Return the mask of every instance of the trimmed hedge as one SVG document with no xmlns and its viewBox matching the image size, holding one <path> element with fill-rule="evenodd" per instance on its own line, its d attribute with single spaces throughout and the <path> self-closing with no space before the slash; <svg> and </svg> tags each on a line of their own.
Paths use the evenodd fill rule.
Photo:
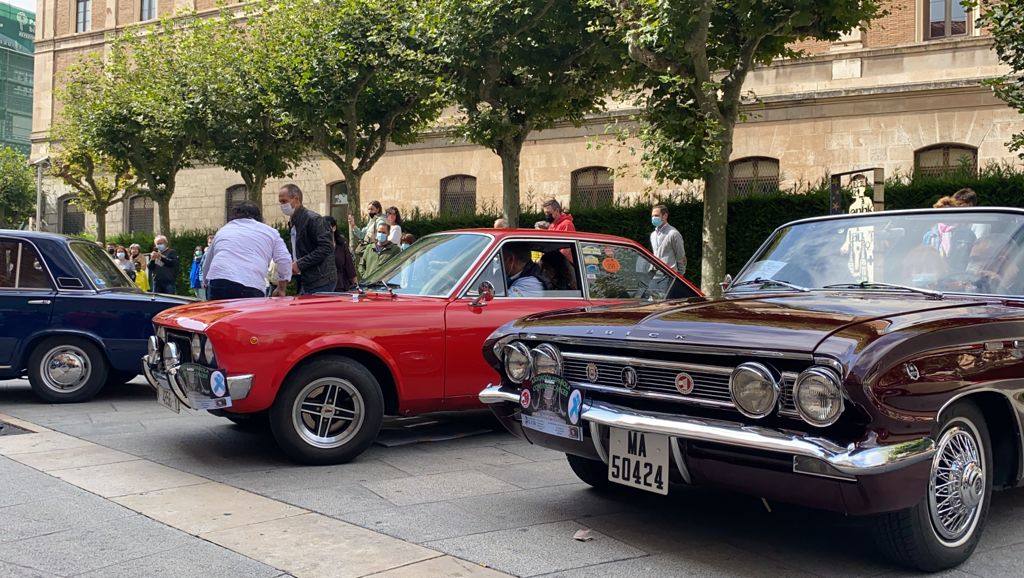
<svg viewBox="0 0 1024 578">
<path fill-rule="evenodd" d="M 773 192 L 734 200 L 729 203 L 727 265 L 729 273 L 736 274 L 772 231 L 781 225 L 794 220 L 828 214 L 828 182 L 802 192 Z M 1024 171 L 1000 165 L 984 168 L 978 176 L 958 175 L 941 178 L 893 179 L 886 184 L 886 205 L 888 209 L 930 208 L 936 200 L 965 187 L 974 188 L 982 205 L 1024 207 Z M 571 212 L 577 229 L 621 236 L 649 246 L 651 203 L 633 203 Z M 683 235 L 688 257 L 687 276 L 699 284 L 703 209 L 701 201 L 692 199 L 662 199 L 669 210 L 670 221 Z M 403 231 L 419 237 L 436 232 L 454 229 L 491 227 L 498 214 L 478 214 L 454 217 L 440 217 L 414 212 L 403 222 Z M 183 231 L 169 235 L 169 241 L 182 257 L 178 288 L 180 294 L 190 295 L 188 276 L 194 246 L 205 244 L 208 231 Z M 126 245 L 136 241 L 146 250 L 152 249 L 153 234 L 113 235 L 109 242 Z M 529 227 L 543 216 L 537 211 L 526 211 L 521 216 L 521 226 Z M 281 229 L 282 237 L 289 243 L 288 230 Z"/>
</svg>

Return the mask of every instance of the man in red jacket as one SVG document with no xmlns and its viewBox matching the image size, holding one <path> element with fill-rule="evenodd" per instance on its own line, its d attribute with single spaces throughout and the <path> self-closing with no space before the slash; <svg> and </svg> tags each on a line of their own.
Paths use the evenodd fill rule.
<svg viewBox="0 0 1024 578">
<path fill-rule="evenodd" d="M 550 223 L 549 230 L 556 231 L 576 231 L 571 214 L 564 213 L 559 202 L 553 198 L 544 202 L 542 206 L 545 216 L 545 220 Z"/>
</svg>

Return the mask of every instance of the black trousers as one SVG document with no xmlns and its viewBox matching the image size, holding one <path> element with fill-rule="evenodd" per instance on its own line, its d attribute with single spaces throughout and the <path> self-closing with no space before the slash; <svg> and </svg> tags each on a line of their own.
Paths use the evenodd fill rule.
<svg viewBox="0 0 1024 578">
<path fill-rule="evenodd" d="M 207 296 L 207 300 L 219 300 L 243 298 L 253 298 L 266 296 L 263 291 L 240 284 L 236 282 L 224 279 L 212 279 L 208 281 Z"/>
</svg>

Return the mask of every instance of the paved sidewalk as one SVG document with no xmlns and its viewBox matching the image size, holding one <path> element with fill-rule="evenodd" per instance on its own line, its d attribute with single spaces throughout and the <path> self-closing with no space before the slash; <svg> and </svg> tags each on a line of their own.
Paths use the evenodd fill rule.
<svg viewBox="0 0 1024 578">
<path fill-rule="evenodd" d="M 325 524 L 337 522 L 385 534 L 400 541 L 516 575 L 583 576 L 661 575 L 752 576 L 830 575 L 867 576 L 900 573 L 880 558 L 868 542 L 864 523 L 837 515 L 773 504 L 769 513 L 758 498 L 697 488 L 674 488 L 668 498 L 636 493 L 600 494 L 579 483 L 559 453 L 531 446 L 499 431 L 458 440 L 393 447 L 376 446 L 355 462 L 341 466 L 306 467 L 288 463 L 268 436 L 245 432 L 222 419 L 206 415 L 175 415 L 158 406 L 145 386 L 113 388 L 86 405 L 50 406 L 35 401 L 23 383 L 0 384 L 0 411 L 144 460 L 159 463 L 184 475 L 198 476 L 231 497 L 231 488 L 321 516 Z M 986 532 L 973 559 L 948 575 L 1024 575 L 1024 491 L 997 493 Z M 272 555 L 304 544 L 284 541 L 286 535 L 306 536 L 316 525 L 296 532 L 279 521 L 299 518 L 287 516 L 266 524 L 278 545 L 272 551 L 240 550 L 243 554 L 287 571 Z M 425 571 L 452 558 L 444 557 L 402 568 L 409 575 L 459 574 L 460 568 Z M 486 414 L 467 414 L 454 419 L 470 431 L 494 425 Z M 571 538 L 580 528 L 591 528 L 594 539 L 586 543 Z M 140 508 L 150 506 L 148 497 L 121 502 Z M 152 513 L 152 518 L 182 524 L 168 513 Z M 231 549 L 244 547 L 223 535 L 219 543 Z M 201 518 L 193 530 L 212 533 Z M 173 490 L 159 500 L 173 502 Z"/>
</svg>

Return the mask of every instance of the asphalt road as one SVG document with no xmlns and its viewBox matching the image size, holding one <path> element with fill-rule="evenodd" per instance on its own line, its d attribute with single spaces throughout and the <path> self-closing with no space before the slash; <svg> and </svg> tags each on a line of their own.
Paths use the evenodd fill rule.
<svg viewBox="0 0 1024 578">
<path fill-rule="evenodd" d="M 439 417 L 436 423 L 414 428 L 419 435 L 483 432 L 459 439 L 374 447 L 353 464 L 307 468 L 289 463 L 265 434 L 246 432 L 225 420 L 207 415 L 176 415 L 157 405 L 149 388 L 135 384 L 109 389 L 92 403 L 56 407 L 35 401 L 24 382 L 0 382 L 0 412 L 100 445 L 508 573 L 521 576 L 808 575 L 876 576 L 904 574 L 877 556 L 862 520 L 777 504 L 766 506 L 757 498 L 699 488 L 673 487 L 668 498 L 631 492 L 610 495 L 596 493 L 574 478 L 562 455 L 521 442 L 499 430 L 486 412 Z M 50 476 L 0 458 L 0 482 L 22 500 L 0 499 L 0 552 L 0 575 L 48 575 L 14 554 L 31 551 L 34 557 L 61 557 L 60 564 L 43 565 L 52 574 L 69 575 L 96 569 L 99 563 L 74 536 L 92 536 L 91 528 L 102 523 L 104 555 L 124 562 L 98 566 L 109 574 L 124 575 L 141 566 L 144 575 L 278 575 L 274 569 L 141 516 L 110 517 L 102 498 L 66 487 Z M 950 575 L 1004 576 L 1024 573 L 1024 490 L 996 494 L 983 541 L 972 559 Z M 152 534 L 183 542 L 181 547 L 127 556 L 139 536 Z M 60 516 L 52 512 L 54 501 L 78 502 L 97 515 Z M 408 441 L 409 427 L 386 433 L 388 444 Z M 572 539 L 579 529 L 591 529 L 592 540 L 583 542 Z M 70 538 L 54 541 L 52 518 Z M 33 501 L 24 496 L 41 487 L 49 497 Z"/>
</svg>

